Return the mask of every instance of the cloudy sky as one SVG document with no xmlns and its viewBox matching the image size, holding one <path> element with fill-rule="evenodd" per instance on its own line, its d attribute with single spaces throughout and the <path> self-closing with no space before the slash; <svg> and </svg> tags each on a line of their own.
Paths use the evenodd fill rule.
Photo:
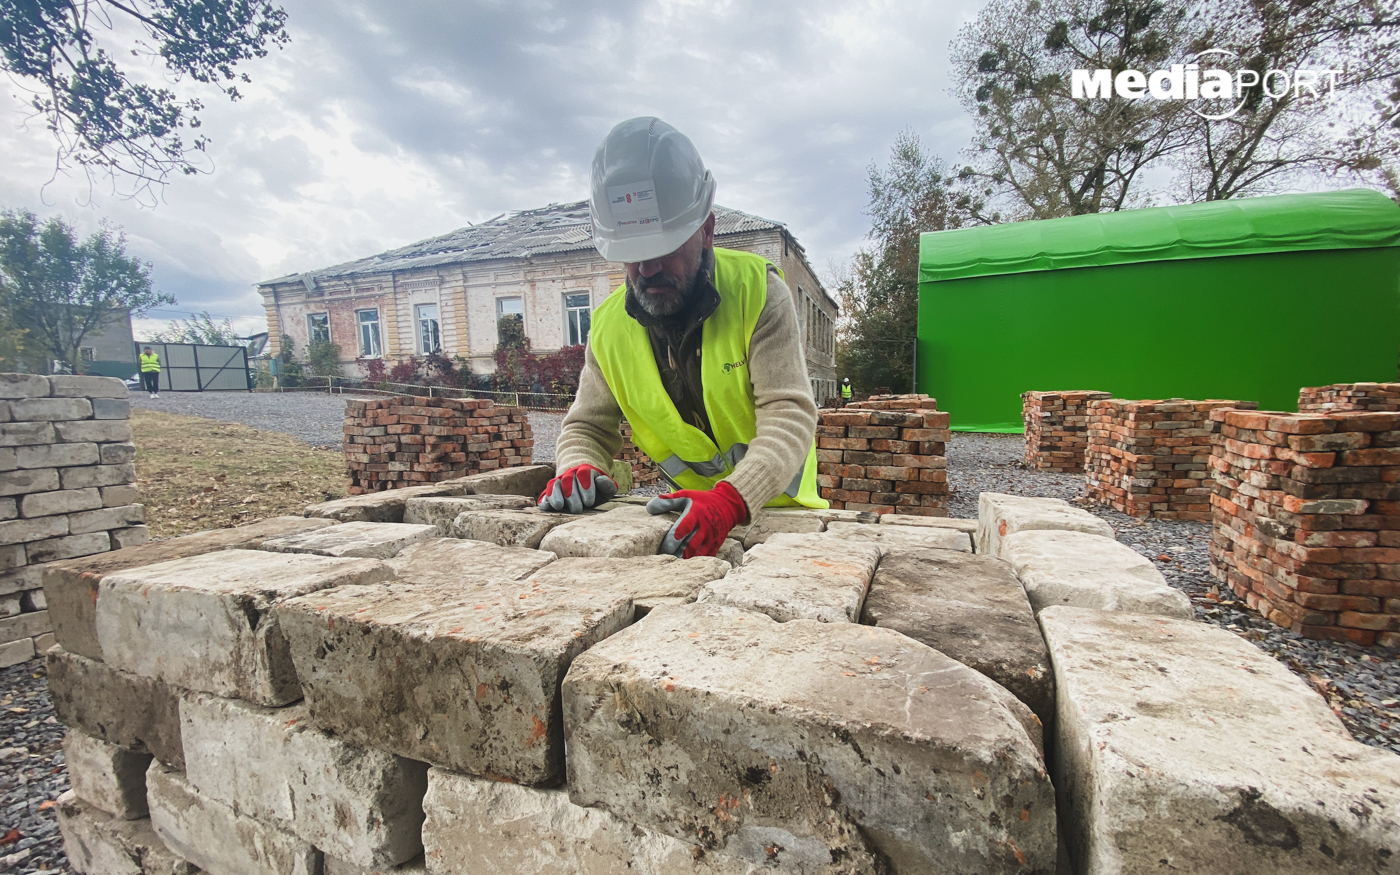
<svg viewBox="0 0 1400 875">
<path fill-rule="evenodd" d="M 393 4 L 363 0 L 285 0 L 291 44 L 241 68 L 254 78 L 237 104 L 209 96 L 202 130 L 211 140 L 212 173 L 174 179 L 153 207 L 113 196 L 78 174 L 54 176 L 55 143 L 12 84 L 0 97 L 0 206 L 64 216 L 86 233 L 104 216 L 126 229 L 130 251 L 153 263 L 156 286 L 180 302 L 138 325 L 138 331 L 202 310 L 230 317 L 241 332 L 265 330 L 256 281 L 366 256 L 511 211 L 585 198 L 592 151 L 613 124 L 630 116 L 658 115 L 691 136 L 718 180 L 718 202 L 788 224 L 819 269 L 849 257 L 866 234 L 866 166 L 884 161 L 897 133 L 908 126 L 935 152 L 953 160 L 970 135 L 971 124 L 949 91 L 947 47 L 961 25 L 975 16 L 980 0 L 933 3 L 842 0 L 405 0 Z"/>
</svg>

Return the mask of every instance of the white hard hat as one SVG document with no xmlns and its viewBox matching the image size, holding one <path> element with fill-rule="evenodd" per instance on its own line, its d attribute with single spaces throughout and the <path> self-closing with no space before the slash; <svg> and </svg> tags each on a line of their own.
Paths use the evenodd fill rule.
<svg viewBox="0 0 1400 875">
<path fill-rule="evenodd" d="M 592 163 L 590 212 L 594 231 L 594 247 L 609 262 L 634 263 L 670 255 L 694 235 L 712 212 L 716 184 L 690 139 L 668 124 L 652 116 L 627 120 L 614 127 L 597 149 Z"/>
</svg>

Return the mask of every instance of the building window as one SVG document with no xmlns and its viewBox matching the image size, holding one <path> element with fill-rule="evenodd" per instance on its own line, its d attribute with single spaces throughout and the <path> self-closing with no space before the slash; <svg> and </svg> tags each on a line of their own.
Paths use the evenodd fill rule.
<svg viewBox="0 0 1400 875">
<path fill-rule="evenodd" d="M 587 343 L 591 322 L 591 304 L 589 294 L 585 293 L 565 294 L 564 301 L 566 324 L 566 345 L 579 345 Z"/>
<path fill-rule="evenodd" d="M 328 315 L 324 313 L 308 314 L 308 332 L 309 344 L 330 342 L 330 333 Z"/>
<path fill-rule="evenodd" d="M 82 363 L 93 363 L 96 359 L 95 347 L 79 347 L 79 358 Z"/>
<path fill-rule="evenodd" d="M 505 347 L 513 347 L 525 345 L 525 334 L 523 326 L 523 299 L 518 297 L 497 298 L 498 342 L 498 346 Z"/>
<path fill-rule="evenodd" d="M 367 357 L 376 358 L 382 355 L 381 351 L 379 325 L 379 313 L 377 309 L 356 311 L 359 329 L 360 355 Z"/>
<path fill-rule="evenodd" d="M 419 352 L 426 355 L 441 352 L 440 331 L 438 316 L 438 308 L 436 304 L 416 305 L 416 321 L 418 328 L 418 340 Z"/>
</svg>

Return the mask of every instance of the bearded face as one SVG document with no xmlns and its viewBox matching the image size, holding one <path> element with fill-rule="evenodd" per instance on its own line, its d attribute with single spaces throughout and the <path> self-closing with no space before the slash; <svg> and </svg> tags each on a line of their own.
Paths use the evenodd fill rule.
<svg viewBox="0 0 1400 875">
<path fill-rule="evenodd" d="M 703 272 L 713 272 L 713 250 L 706 246 L 703 233 L 698 232 L 675 252 L 661 258 L 626 265 L 626 283 L 629 297 L 637 302 L 645 312 L 654 317 L 672 316 L 684 309 L 696 293 Z"/>
</svg>

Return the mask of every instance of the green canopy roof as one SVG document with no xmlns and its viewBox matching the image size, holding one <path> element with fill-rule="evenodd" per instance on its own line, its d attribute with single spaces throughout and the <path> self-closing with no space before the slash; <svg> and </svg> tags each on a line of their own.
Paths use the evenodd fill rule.
<svg viewBox="0 0 1400 875">
<path fill-rule="evenodd" d="M 1400 246 L 1400 206 L 1381 193 L 1363 188 L 1332 192 L 1283 195 L 1134 210 L 925 233 L 921 235 L 919 282 L 1092 266 L 1308 250 L 1355 249 Z"/>
</svg>

